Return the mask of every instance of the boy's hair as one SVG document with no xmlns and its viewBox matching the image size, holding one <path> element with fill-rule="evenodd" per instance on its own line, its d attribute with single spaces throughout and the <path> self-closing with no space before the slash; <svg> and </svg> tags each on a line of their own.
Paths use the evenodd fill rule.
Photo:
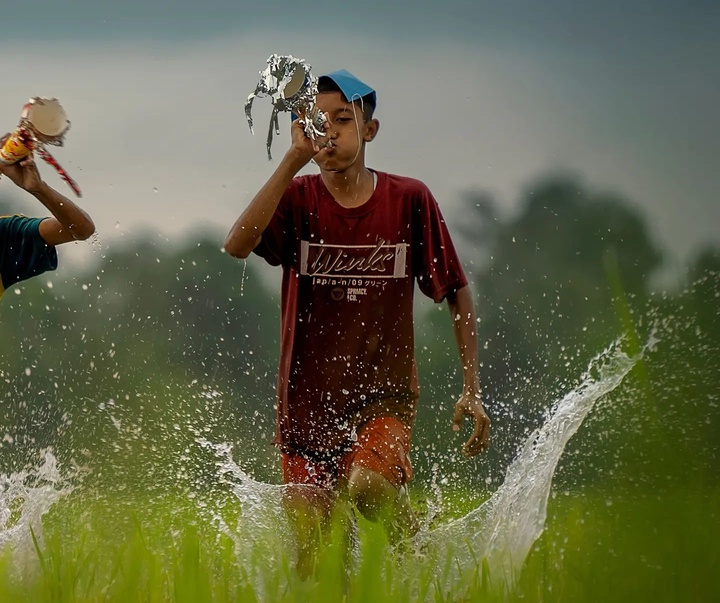
<svg viewBox="0 0 720 603">
<path fill-rule="evenodd" d="M 339 85 L 332 79 L 326 76 L 321 76 L 318 81 L 318 93 L 340 92 L 346 103 L 354 102 L 359 103 L 362 109 L 364 122 L 372 119 L 375 109 L 375 93 L 370 93 L 360 98 L 354 98 L 352 101 L 346 97 Z"/>
</svg>

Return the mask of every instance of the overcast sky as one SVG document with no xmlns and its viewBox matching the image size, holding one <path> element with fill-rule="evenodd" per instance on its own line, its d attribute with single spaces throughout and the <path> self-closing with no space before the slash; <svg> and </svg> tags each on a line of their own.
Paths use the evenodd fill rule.
<svg viewBox="0 0 720 603">
<path fill-rule="evenodd" d="M 422 178 L 431 188 L 449 219 L 457 218 L 459 192 L 471 188 L 490 190 L 509 213 L 531 180 L 554 168 L 580 173 L 591 186 L 619 192 L 638 204 L 662 245 L 682 258 L 706 241 L 720 242 L 719 162 L 720 154 L 720 10 L 717 2 L 523 0 L 421 0 L 337 2 L 245 2 L 241 0 L 123 0 L 36 0 L 2 7 L 0 118 L 8 131 L 17 123 L 21 106 L 31 95 L 57 96 L 73 121 L 65 146 L 54 154 L 83 187 L 83 205 L 97 221 L 101 247 L 144 226 L 163 231 L 173 240 L 210 223 L 225 232 L 277 164 L 268 162 L 263 148 L 270 101 L 259 99 L 254 110 L 258 136 L 250 136 L 242 107 L 270 53 L 290 54 L 307 59 L 316 74 L 344 67 L 378 89 L 381 134 L 367 149 L 370 167 Z M 88 258 L 99 245 L 82 244 L 65 252 L 70 260 Z M 286 131 L 273 143 L 276 159 L 285 149 L 289 138 Z M 57 189 L 71 193 L 45 166 L 43 173 Z M 1 191 L 10 192 L 11 184 L 0 182 Z"/>
</svg>

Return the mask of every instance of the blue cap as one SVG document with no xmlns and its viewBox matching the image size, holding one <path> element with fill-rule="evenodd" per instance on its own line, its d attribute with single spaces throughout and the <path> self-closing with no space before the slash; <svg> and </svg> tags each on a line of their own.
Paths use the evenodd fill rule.
<svg viewBox="0 0 720 603">
<path fill-rule="evenodd" d="M 333 81 L 338 86 L 348 102 L 357 101 L 371 94 L 371 103 L 375 108 L 377 105 L 377 98 L 375 90 L 363 82 L 351 73 L 344 69 L 341 69 L 321 76 L 318 81 L 321 82 L 323 78 L 327 78 Z"/>
</svg>

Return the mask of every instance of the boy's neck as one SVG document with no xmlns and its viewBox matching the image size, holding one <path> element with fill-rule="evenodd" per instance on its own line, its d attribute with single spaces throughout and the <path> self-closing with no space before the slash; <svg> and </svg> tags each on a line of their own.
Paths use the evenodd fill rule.
<svg viewBox="0 0 720 603">
<path fill-rule="evenodd" d="M 346 208 L 360 207 L 372 197 L 374 190 L 374 178 L 372 173 L 363 163 L 359 163 L 352 166 L 348 169 L 341 172 L 334 172 L 321 170 L 321 176 L 325 185 L 337 203 Z"/>
</svg>

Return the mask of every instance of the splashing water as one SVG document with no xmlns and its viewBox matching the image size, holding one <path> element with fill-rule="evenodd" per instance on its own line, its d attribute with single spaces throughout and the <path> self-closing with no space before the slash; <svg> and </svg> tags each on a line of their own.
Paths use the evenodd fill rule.
<svg viewBox="0 0 720 603">
<path fill-rule="evenodd" d="M 275 540 L 275 544 L 283 545 L 288 544 L 282 536 L 288 532 L 281 527 L 286 520 L 282 505 L 282 487 L 257 481 L 240 468 L 232 458 L 232 447 L 228 444 L 216 444 L 204 439 L 198 438 L 197 443 L 215 454 L 218 459 L 216 464 L 219 478 L 229 486 L 230 490 L 240 503 L 242 513 L 235 526 L 228 526 L 220 516 L 213 517 L 220 530 L 231 536 L 237 545 L 244 543 L 269 542 L 269 536 L 281 536 Z M 244 550 L 236 546 L 236 556 L 241 560 L 245 555 Z"/>
<path fill-rule="evenodd" d="M 438 568 L 445 566 L 446 572 L 436 584 L 436 588 L 450 589 L 460 583 L 464 576 L 477 571 L 480 560 L 486 559 L 493 580 L 511 589 L 533 544 L 543 531 L 553 475 L 566 445 L 598 400 L 619 386 L 639 359 L 626 356 L 617 341 L 591 362 L 579 385 L 554 404 L 544 425 L 532 432 L 507 470 L 504 482 L 490 499 L 463 517 L 433 529 L 428 528 L 428 520 L 413 539 L 411 548 L 423 557 L 430 557 Z M 236 542 L 236 554 L 243 568 L 253 567 L 252 560 L 258 558 L 258 551 L 249 551 L 248 543 L 271 545 L 263 551 L 264 569 L 278 560 L 277 556 L 292 550 L 289 525 L 282 511 L 282 487 L 255 481 L 233 461 L 229 446 L 200 441 L 201 445 L 214 451 L 218 458 L 219 473 L 229 482 L 244 511 L 236 526 L 230 526 L 218 521 L 218 526 Z M 261 569 L 256 571 L 254 583 L 262 590 Z M 404 562 L 412 564 L 414 560 L 411 554 Z M 433 506 L 427 516 L 435 515 L 437 511 Z M 442 493 L 436 493 L 440 502 Z"/>
<path fill-rule="evenodd" d="M 57 460 L 51 449 L 42 451 L 42 463 L 36 467 L 6 475 L 0 475 L 0 550 L 4 549 L 7 545 L 11 545 L 20 556 L 27 552 L 30 542 L 31 529 L 39 536 L 42 518 L 56 502 L 70 493 L 73 488 L 69 480 L 61 475 Z"/>
<path fill-rule="evenodd" d="M 452 556 L 453 561 L 444 577 L 445 587 L 455 584 L 466 574 L 477 570 L 479 560 L 486 559 L 493 582 L 504 583 L 508 588 L 512 587 L 533 544 L 543 532 L 553 475 L 567 442 L 576 432 L 597 401 L 620 385 L 637 361 L 622 352 L 619 343 L 615 343 L 592 361 L 580 385 L 566 395 L 554 405 L 546 422 L 530 434 L 517 456 L 507 470 L 504 482 L 489 500 L 463 517 L 432 530 L 421 532 L 415 537 L 415 549 L 441 563 Z"/>
<path fill-rule="evenodd" d="M 240 294 L 240 298 L 244 296 L 244 288 L 246 277 L 247 261 L 245 258 L 243 261 L 243 266 L 241 278 Z"/>
<path fill-rule="evenodd" d="M 594 359 L 577 387 L 554 404 L 545 423 L 531 434 L 506 472 L 504 483 L 489 500 L 463 517 L 431 529 L 430 524 L 442 504 L 442 492 L 437 483 L 437 467 L 433 469 L 432 488 L 437 499 L 420 531 L 410 542 L 412 553 L 396 560 L 410 569 L 418 555 L 431 561 L 436 570 L 435 589 L 456 591 L 469 575 L 478 571 L 480 560 L 486 560 L 493 581 L 511 589 L 533 544 L 543 531 L 553 476 L 565 447 L 599 399 L 619 386 L 638 360 L 622 352 L 618 341 Z M 215 457 L 215 479 L 226 485 L 240 506 L 240 515 L 231 520 L 209 507 L 200 509 L 220 533 L 230 537 L 234 545 L 234 561 L 244 580 L 253 585 L 257 594 L 266 592 L 276 570 L 295 555 L 294 539 L 283 506 L 284 487 L 255 480 L 232 459 L 232 445 L 214 443 L 202 437 L 199 431 L 195 433 L 195 444 Z M 0 477 L 0 550 L 9 545 L 19 552 L 31 553 L 30 528 L 39 536 L 42 518 L 54 504 L 73 490 L 72 477 L 63 476 L 52 451 L 44 451 L 42 463 L 36 468 Z M 353 556 L 356 562 L 361 561 L 357 548 Z M 414 571 L 402 572 L 413 577 Z"/>
</svg>

